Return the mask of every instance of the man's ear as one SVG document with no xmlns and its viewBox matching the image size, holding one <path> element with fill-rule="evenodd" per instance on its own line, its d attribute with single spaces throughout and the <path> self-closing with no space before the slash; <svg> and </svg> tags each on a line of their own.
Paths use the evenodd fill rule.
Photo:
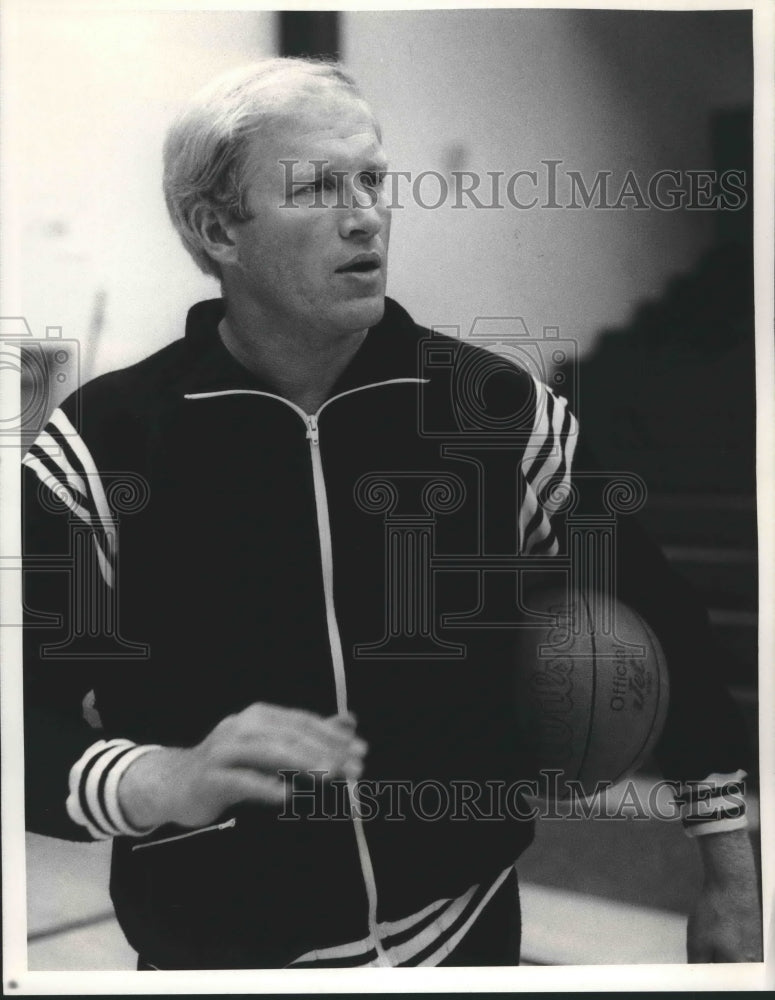
<svg viewBox="0 0 775 1000">
<path fill-rule="evenodd" d="M 199 235 L 204 251 L 219 265 L 237 263 L 237 248 L 233 236 L 234 223 L 223 210 L 215 209 L 206 205 L 199 205 L 195 211 L 192 220 L 193 225 Z"/>
</svg>

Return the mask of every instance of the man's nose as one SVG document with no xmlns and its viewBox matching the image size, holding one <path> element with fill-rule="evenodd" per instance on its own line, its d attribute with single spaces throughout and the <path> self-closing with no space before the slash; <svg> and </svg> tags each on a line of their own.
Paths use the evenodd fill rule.
<svg viewBox="0 0 775 1000">
<path fill-rule="evenodd" d="M 352 190 L 348 195 L 348 201 L 342 212 L 339 222 L 341 236 L 349 238 L 361 236 L 370 238 L 378 234 L 385 225 L 389 210 L 382 202 L 381 198 L 377 192 Z"/>
</svg>

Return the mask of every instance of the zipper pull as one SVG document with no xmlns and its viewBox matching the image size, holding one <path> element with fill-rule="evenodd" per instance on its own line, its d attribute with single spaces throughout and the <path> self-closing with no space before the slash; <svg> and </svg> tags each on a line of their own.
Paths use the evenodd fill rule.
<svg viewBox="0 0 775 1000">
<path fill-rule="evenodd" d="M 310 440 L 313 445 L 319 445 L 319 435 L 318 424 L 316 415 L 308 415 L 306 418 L 308 426 L 307 438 Z"/>
</svg>

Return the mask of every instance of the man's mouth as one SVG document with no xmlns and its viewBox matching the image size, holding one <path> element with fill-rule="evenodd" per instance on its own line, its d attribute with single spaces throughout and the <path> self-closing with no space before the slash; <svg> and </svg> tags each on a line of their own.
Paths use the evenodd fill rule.
<svg viewBox="0 0 775 1000">
<path fill-rule="evenodd" d="M 336 273 L 349 274 L 367 274 L 372 273 L 380 269 L 381 265 L 381 258 L 379 254 L 375 253 L 364 253 L 354 257 L 345 264 L 336 269 Z"/>
</svg>

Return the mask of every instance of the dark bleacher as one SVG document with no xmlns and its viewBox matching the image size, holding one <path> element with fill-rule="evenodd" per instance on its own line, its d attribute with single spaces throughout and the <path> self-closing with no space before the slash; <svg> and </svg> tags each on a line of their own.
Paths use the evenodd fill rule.
<svg viewBox="0 0 775 1000">
<path fill-rule="evenodd" d="M 720 645 L 725 651 L 726 679 L 747 720 L 752 742 L 757 746 L 757 526 L 755 464 L 755 375 L 752 254 L 749 229 L 744 220 L 718 226 L 725 239 L 706 254 L 693 271 L 672 280 L 660 300 L 639 306 L 629 327 L 604 332 L 592 354 L 580 365 L 578 411 L 600 461 L 609 469 L 636 471 L 648 484 L 648 500 L 640 516 L 675 567 L 701 594 Z"/>
</svg>

